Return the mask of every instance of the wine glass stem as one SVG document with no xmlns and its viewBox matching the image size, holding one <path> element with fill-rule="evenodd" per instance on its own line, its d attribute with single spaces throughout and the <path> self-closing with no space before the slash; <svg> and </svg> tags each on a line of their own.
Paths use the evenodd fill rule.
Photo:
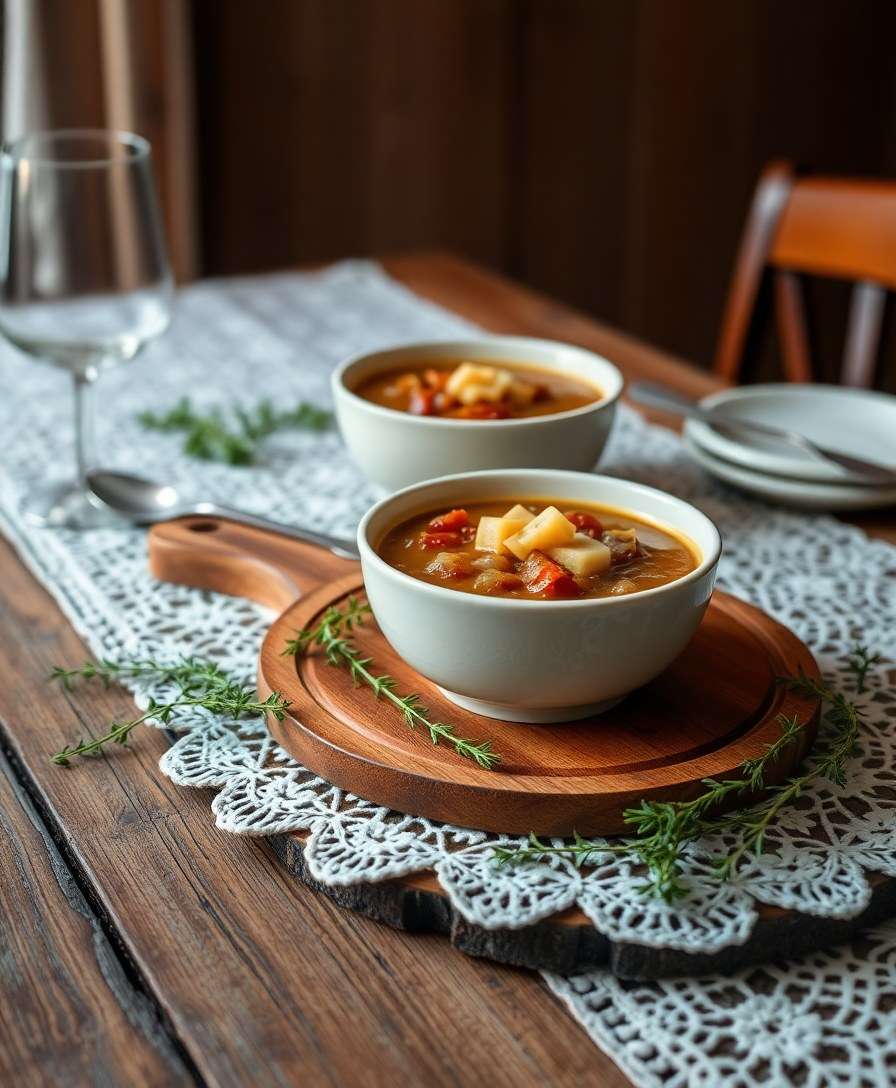
<svg viewBox="0 0 896 1088">
<path fill-rule="evenodd" d="M 93 424 L 91 382 L 79 374 L 73 374 L 73 382 L 75 417 L 75 445 L 77 480 L 81 489 L 87 491 L 87 474 L 93 463 Z"/>
</svg>

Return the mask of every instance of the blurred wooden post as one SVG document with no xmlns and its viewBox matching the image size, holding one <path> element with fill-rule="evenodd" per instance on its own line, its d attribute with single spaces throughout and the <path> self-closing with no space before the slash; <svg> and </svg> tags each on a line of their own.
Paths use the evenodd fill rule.
<svg viewBox="0 0 896 1088">
<path fill-rule="evenodd" d="M 196 147 L 192 49 L 189 0 L 78 0 L 74 3 L 60 3 L 55 0 L 10 0 L 0 6 L 3 47 L 3 138 L 13 138 L 31 130 L 78 127 L 118 128 L 137 132 L 152 142 L 157 182 L 174 273 L 180 281 L 194 278 L 200 268 L 196 200 Z"/>
<path fill-rule="evenodd" d="M 188 0 L 98 0 L 100 42 L 106 127 L 136 131 L 152 142 L 157 181 L 165 218 L 170 255 L 177 280 L 194 279 L 199 265 L 196 192 L 195 114 Z"/>
</svg>

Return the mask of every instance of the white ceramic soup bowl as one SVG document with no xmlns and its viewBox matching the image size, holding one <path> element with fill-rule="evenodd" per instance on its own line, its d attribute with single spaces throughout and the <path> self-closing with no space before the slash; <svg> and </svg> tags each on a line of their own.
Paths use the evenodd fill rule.
<svg viewBox="0 0 896 1088">
<path fill-rule="evenodd" d="M 586 470 L 594 468 L 607 440 L 624 383 L 620 371 L 603 357 L 575 346 L 537 339 L 498 336 L 443 342 L 423 342 L 354 356 L 335 369 L 331 380 L 338 423 L 346 445 L 365 475 L 389 491 L 448 473 L 498 468 L 539 467 Z M 540 416 L 499 420 L 471 420 L 417 416 L 371 403 L 354 392 L 362 381 L 381 372 L 446 359 L 515 364 L 561 373 L 596 387 L 601 395 L 597 401 L 577 409 Z"/>
<path fill-rule="evenodd" d="M 690 504 L 656 489 L 611 477 L 556 470 L 502 470 L 446 476 L 402 490 L 374 506 L 359 523 L 358 541 L 367 596 L 382 632 L 402 658 L 438 686 L 457 705 L 491 717 L 518 722 L 568 721 L 600 712 L 662 672 L 680 654 L 697 629 L 710 598 L 721 551 L 720 535 L 711 520 Z M 573 506 L 582 503 L 604 504 L 688 539 L 700 561 L 694 571 L 675 581 L 639 593 L 602 599 L 530 600 L 481 596 L 423 582 L 393 568 L 376 551 L 387 532 L 409 517 L 475 502 L 538 499 Z"/>
</svg>

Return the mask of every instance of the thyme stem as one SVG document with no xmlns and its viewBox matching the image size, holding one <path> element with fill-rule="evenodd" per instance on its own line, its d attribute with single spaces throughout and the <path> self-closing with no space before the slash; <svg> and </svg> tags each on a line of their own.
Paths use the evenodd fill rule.
<svg viewBox="0 0 896 1088">
<path fill-rule="evenodd" d="M 112 722 L 105 734 L 99 737 L 80 741 L 74 746 L 66 746 L 51 757 L 52 762 L 61 766 L 69 766 L 73 756 L 89 757 L 100 753 L 108 743 L 127 745 L 131 732 L 149 719 L 169 724 L 176 712 L 183 709 L 201 707 L 213 713 L 235 718 L 272 713 L 281 721 L 289 704 L 278 692 L 261 701 L 250 687 L 231 678 L 214 663 L 187 658 L 171 665 L 145 659 L 119 663 L 108 660 L 86 663 L 74 669 L 54 668 L 50 678 L 61 682 L 69 691 L 76 680 L 98 680 L 106 687 L 125 678 L 151 677 L 162 683 L 170 682 L 177 686 L 179 692 L 169 701 L 161 702 L 151 698 L 145 711 L 130 721 L 120 723 Z"/>
<path fill-rule="evenodd" d="M 814 754 L 806 771 L 771 789 L 767 797 L 754 806 L 716 817 L 711 811 L 733 793 L 747 793 L 765 789 L 765 772 L 784 750 L 800 738 L 804 728 L 797 719 L 780 717 L 781 734 L 761 755 L 742 764 L 741 777 L 724 781 L 704 780 L 705 792 L 688 802 L 663 802 L 642 800 L 640 806 L 626 810 L 624 818 L 637 836 L 619 843 L 585 839 L 576 834 L 572 845 L 554 846 L 530 835 L 527 846 L 516 848 L 495 848 L 494 855 L 497 864 L 537 861 L 554 856 L 570 856 L 577 866 L 593 864 L 602 853 L 630 853 L 647 868 L 647 880 L 641 890 L 670 902 L 688 893 L 681 879 L 681 862 L 684 846 L 705 834 L 736 830 L 740 838 L 726 855 L 717 859 L 712 870 L 720 882 L 732 879 L 745 855 L 762 853 L 766 833 L 784 808 L 798 799 L 808 786 L 820 777 L 842 786 L 846 782 L 846 763 L 856 747 L 863 714 L 854 702 L 825 683 L 802 674 L 780 681 L 804 697 L 820 699 L 830 705 L 825 719 L 834 732 L 827 744 Z M 880 658 L 858 645 L 847 658 L 847 667 L 854 674 L 856 692 L 864 692 L 867 672 Z"/>
<path fill-rule="evenodd" d="M 330 665 L 347 667 L 355 683 L 368 685 L 377 698 L 383 698 L 399 710 L 409 728 L 416 729 L 420 726 L 427 730 L 434 746 L 443 741 L 451 745 L 459 755 L 472 760 L 485 769 L 492 770 L 501 759 L 488 741 L 475 743 L 456 734 L 453 725 L 432 719 L 428 710 L 416 694 L 400 695 L 397 691 L 397 682 L 387 674 L 376 675 L 370 668 L 372 663 L 370 658 L 363 657 L 359 649 L 345 636 L 370 613 L 369 605 L 360 603 L 353 597 L 348 597 L 344 611 L 333 605 L 326 610 L 317 626 L 299 631 L 294 639 L 288 641 L 283 654 L 303 654 L 312 644 L 321 646 Z"/>
<path fill-rule="evenodd" d="M 195 411 L 188 397 L 182 397 L 173 408 L 163 414 L 145 410 L 136 417 L 144 429 L 184 435 L 183 452 L 202 460 L 219 461 L 233 465 L 248 465 L 254 463 L 260 443 L 271 434 L 284 429 L 295 428 L 322 431 L 330 425 L 332 414 L 327 410 L 303 401 L 294 408 L 286 410 L 277 409 L 270 400 L 262 400 L 253 408 L 234 407 L 228 419 L 217 407 L 204 415 Z"/>
<path fill-rule="evenodd" d="M 854 686 L 856 693 L 860 694 L 865 692 L 866 677 L 870 668 L 881 660 L 879 653 L 871 654 L 867 647 L 858 644 L 853 648 L 848 661 L 848 665 L 854 676 Z"/>
</svg>

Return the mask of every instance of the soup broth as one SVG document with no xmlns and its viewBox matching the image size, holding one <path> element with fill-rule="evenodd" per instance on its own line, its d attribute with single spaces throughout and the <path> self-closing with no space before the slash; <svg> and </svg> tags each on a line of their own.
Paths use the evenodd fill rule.
<svg viewBox="0 0 896 1088">
<path fill-rule="evenodd" d="M 391 566 L 415 578 L 462 592 L 523 599 L 572 599 L 614 597 L 641 592 L 677 580 L 696 568 L 699 561 L 695 547 L 684 539 L 627 513 L 598 505 L 545 500 L 522 499 L 472 503 L 450 510 L 436 510 L 408 519 L 390 530 L 379 544 L 378 554 Z"/>
<path fill-rule="evenodd" d="M 464 419 L 522 418 L 556 413 L 582 407 L 602 399 L 601 391 L 588 383 L 560 373 L 528 367 L 510 362 L 487 361 L 474 363 L 461 359 L 416 364 L 376 374 L 361 382 L 353 391 L 360 397 L 387 408 L 412 414 Z"/>
</svg>

